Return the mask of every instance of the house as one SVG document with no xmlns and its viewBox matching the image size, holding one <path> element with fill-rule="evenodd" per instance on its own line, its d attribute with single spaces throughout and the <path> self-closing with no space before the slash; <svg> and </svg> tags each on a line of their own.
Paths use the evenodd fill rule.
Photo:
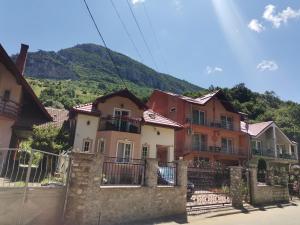
<svg viewBox="0 0 300 225">
<path fill-rule="evenodd" d="M 147 104 L 149 108 L 172 120 L 184 125 L 184 129 L 177 130 L 175 136 L 175 152 L 176 158 L 183 157 L 191 162 L 207 161 L 208 162 L 221 162 L 226 165 L 239 165 L 246 161 L 248 157 L 249 140 L 247 134 L 243 133 L 240 128 L 240 122 L 243 118 L 242 114 L 238 112 L 228 100 L 222 91 L 216 91 L 195 99 L 185 96 L 159 90 L 155 90 L 150 97 Z"/>
<path fill-rule="evenodd" d="M 160 162 L 170 162 L 174 160 L 174 156 L 175 130 L 183 128 L 180 124 L 164 117 L 152 110 L 149 110 L 145 104 L 128 90 L 126 89 L 97 98 L 93 103 L 77 106 L 70 110 L 70 119 L 73 129 L 73 137 L 74 143 L 73 148 L 78 151 L 89 152 L 102 152 L 108 157 L 114 157 L 117 161 L 126 162 L 131 159 L 158 158 Z"/>
<path fill-rule="evenodd" d="M 262 159 L 266 161 L 266 164 L 272 163 L 283 164 L 296 164 L 298 161 L 298 148 L 297 143 L 289 139 L 279 127 L 272 121 L 267 121 L 269 122 L 264 122 L 246 125 L 243 121 L 241 125 L 243 132 L 248 133 L 250 137 L 251 141 L 251 159 L 250 163 L 257 165 L 259 160 Z"/>
<path fill-rule="evenodd" d="M 27 45 L 22 44 L 20 52 L 15 64 L 6 52 L 4 48 L 0 44 L 0 147 L 3 151 L 0 151 L 0 162 L 2 162 L 7 152 L 5 149 L 10 148 L 17 148 L 21 140 L 30 137 L 33 125 L 36 125 L 52 121 L 52 118 L 37 97 L 23 76 L 28 48 Z"/>
</svg>

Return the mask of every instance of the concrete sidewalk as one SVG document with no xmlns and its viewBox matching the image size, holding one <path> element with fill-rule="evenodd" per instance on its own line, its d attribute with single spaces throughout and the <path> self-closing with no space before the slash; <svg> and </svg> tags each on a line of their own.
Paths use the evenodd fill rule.
<svg viewBox="0 0 300 225">
<path fill-rule="evenodd" d="M 288 204 L 284 204 L 271 206 L 267 206 L 258 208 L 247 205 L 244 210 L 240 210 L 234 209 L 230 207 L 225 207 L 214 212 L 212 212 L 195 216 L 189 216 L 186 222 L 186 218 L 177 218 L 167 219 L 164 221 L 156 221 L 141 223 L 136 224 L 143 225 L 178 225 L 176 224 L 205 225 L 262 225 L 300 225 L 300 201 L 295 201 Z"/>
</svg>

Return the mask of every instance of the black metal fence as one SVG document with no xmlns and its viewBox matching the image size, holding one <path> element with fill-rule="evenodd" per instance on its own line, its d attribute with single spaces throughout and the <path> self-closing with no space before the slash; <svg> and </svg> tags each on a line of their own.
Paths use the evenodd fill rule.
<svg viewBox="0 0 300 225">
<path fill-rule="evenodd" d="M 177 165 L 175 162 L 171 162 L 165 163 L 159 162 L 158 165 L 158 170 L 157 183 L 158 185 L 169 186 L 176 186 L 177 184 Z"/>
<path fill-rule="evenodd" d="M 105 157 L 104 160 L 103 164 L 102 177 L 102 185 L 142 185 L 144 184 L 145 176 L 145 160 L 137 159 L 120 158 L 112 157 Z"/>
</svg>

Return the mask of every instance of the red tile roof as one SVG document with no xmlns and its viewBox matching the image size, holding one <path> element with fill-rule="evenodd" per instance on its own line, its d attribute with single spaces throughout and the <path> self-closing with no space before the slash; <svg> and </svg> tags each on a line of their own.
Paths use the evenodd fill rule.
<svg viewBox="0 0 300 225">
<path fill-rule="evenodd" d="M 93 115 L 100 115 L 100 113 L 97 109 L 93 107 L 93 103 L 88 103 L 84 104 L 78 105 L 74 107 L 70 110 L 70 112 L 74 112 L 74 111 L 78 113 L 88 114 Z"/>
<path fill-rule="evenodd" d="M 143 120 L 144 120 L 146 124 L 154 124 L 160 126 L 173 127 L 171 128 L 179 129 L 183 127 L 182 125 L 163 116 L 157 113 L 152 110 L 145 110 L 143 114 Z"/>
<path fill-rule="evenodd" d="M 260 134 L 272 124 L 274 123 L 273 121 L 269 121 L 267 122 L 263 122 L 259 123 L 251 124 L 248 125 L 248 133 L 247 130 L 246 124 L 245 122 L 241 122 L 241 130 L 246 133 L 247 133 L 252 136 L 258 136 Z"/>
</svg>

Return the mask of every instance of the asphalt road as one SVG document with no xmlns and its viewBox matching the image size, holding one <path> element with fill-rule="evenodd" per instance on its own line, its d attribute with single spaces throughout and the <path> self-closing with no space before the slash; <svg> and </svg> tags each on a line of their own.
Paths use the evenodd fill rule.
<svg viewBox="0 0 300 225">
<path fill-rule="evenodd" d="M 292 204 L 286 205 L 270 206 L 261 208 L 257 208 L 249 207 L 249 211 L 243 212 L 236 210 L 225 210 L 220 212 L 204 214 L 199 216 L 191 216 L 188 218 L 188 222 L 177 220 L 168 220 L 171 222 L 155 222 L 145 223 L 145 225 L 176 225 L 180 224 L 197 225 L 300 225 L 300 201 L 297 201 Z"/>
</svg>

